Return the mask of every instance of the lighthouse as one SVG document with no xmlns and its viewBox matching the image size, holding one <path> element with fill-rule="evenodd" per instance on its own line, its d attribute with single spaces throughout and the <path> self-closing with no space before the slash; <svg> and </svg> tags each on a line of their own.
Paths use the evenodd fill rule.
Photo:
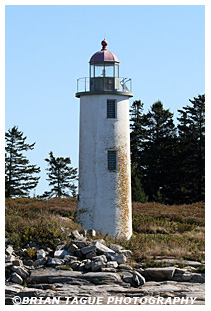
<svg viewBox="0 0 211 311">
<path fill-rule="evenodd" d="M 76 97 L 80 98 L 80 123 L 79 146 L 79 189 L 77 213 L 77 222 L 86 229 L 93 229 L 104 234 L 118 238 L 122 237 L 128 239 L 132 236 L 131 179 L 130 156 L 129 108 L 129 98 L 133 96 L 131 89 L 131 79 L 127 78 L 121 78 L 119 75 L 119 61 L 116 55 L 107 49 L 108 42 L 104 39 L 101 43 L 102 47 L 100 51 L 96 52 L 90 59 L 89 66 L 89 77 L 77 79 L 77 90 Z"/>
</svg>

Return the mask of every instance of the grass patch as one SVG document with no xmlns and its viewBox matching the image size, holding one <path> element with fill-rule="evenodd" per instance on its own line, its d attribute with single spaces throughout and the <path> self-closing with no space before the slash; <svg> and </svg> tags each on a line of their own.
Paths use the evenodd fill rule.
<svg viewBox="0 0 211 311">
<path fill-rule="evenodd" d="M 76 224 L 76 208 L 77 204 L 76 200 L 71 198 L 63 199 L 54 198 L 49 200 L 43 200 L 24 198 L 18 199 L 6 199 L 6 220 L 5 218 L 6 231 L 5 236 L 9 238 L 11 243 L 17 247 L 25 247 L 29 242 L 34 242 L 42 247 L 50 247 L 54 249 L 61 240 L 66 240 L 67 234 L 76 229 L 80 229 L 82 228 Z"/>
<path fill-rule="evenodd" d="M 146 262 L 152 260 L 157 257 L 196 260 L 202 262 L 204 261 L 204 250 L 205 244 L 204 240 L 205 232 L 205 218 L 204 220 L 205 208 L 204 203 L 199 202 L 189 205 L 172 205 L 172 206 L 155 203 L 135 203 L 133 205 L 133 236 L 129 241 L 122 239 L 116 239 L 98 234 L 96 238 L 103 238 L 108 246 L 111 243 L 119 243 L 124 247 L 133 251 L 133 259 L 138 262 Z M 43 247 L 50 247 L 54 250 L 60 241 L 68 242 L 68 233 L 76 229 L 83 229 L 76 223 L 77 213 L 77 200 L 72 198 L 66 198 L 62 199 L 56 198 L 45 200 L 37 199 L 22 198 L 18 199 L 6 199 L 6 235 L 14 246 L 19 247 L 25 247 L 29 242 L 34 242 Z"/>
</svg>

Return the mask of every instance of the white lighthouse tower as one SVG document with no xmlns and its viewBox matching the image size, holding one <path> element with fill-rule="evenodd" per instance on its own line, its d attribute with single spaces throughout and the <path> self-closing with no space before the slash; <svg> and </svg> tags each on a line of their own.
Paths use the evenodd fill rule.
<svg viewBox="0 0 211 311">
<path fill-rule="evenodd" d="M 79 193 L 77 215 L 78 223 L 87 229 L 94 229 L 110 236 L 130 238 L 132 234 L 131 186 L 130 151 L 129 112 L 129 98 L 133 96 L 131 92 L 131 79 L 119 77 L 119 60 L 115 54 L 107 50 L 107 41 L 103 39 L 101 50 L 93 55 L 90 60 L 90 78 L 78 78 L 76 97 L 80 97 L 80 133 L 79 156 Z"/>
</svg>

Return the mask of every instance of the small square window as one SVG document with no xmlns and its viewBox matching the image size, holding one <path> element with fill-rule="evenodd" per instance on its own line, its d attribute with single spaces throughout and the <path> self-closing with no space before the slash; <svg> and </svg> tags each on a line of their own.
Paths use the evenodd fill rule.
<svg viewBox="0 0 211 311">
<path fill-rule="evenodd" d="M 107 100 L 107 118 L 116 118 L 116 104 L 115 100 Z"/>
<path fill-rule="evenodd" d="M 108 170 L 117 170 L 117 150 L 108 150 Z"/>
</svg>

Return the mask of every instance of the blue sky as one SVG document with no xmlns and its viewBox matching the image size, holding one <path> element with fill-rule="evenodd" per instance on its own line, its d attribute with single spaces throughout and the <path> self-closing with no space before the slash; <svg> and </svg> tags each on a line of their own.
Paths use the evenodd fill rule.
<svg viewBox="0 0 211 311">
<path fill-rule="evenodd" d="M 73 167 L 78 167 L 79 113 L 79 100 L 75 96 L 77 78 L 89 75 L 88 63 L 91 56 L 101 48 L 100 42 L 105 37 L 108 42 L 108 49 L 115 53 L 120 61 L 120 76 L 132 77 L 134 98 L 129 101 L 141 99 L 144 103 L 146 112 L 153 103 L 159 100 L 177 117 L 177 110 L 188 104 L 187 100 L 205 92 L 205 11 L 204 6 L 194 5 L 175 5 L 167 6 L 163 5 L 115 6 L 84 6 L 48 6 L 13 6 L 6 6 L 5 21 L 5 81 L 6 87 L 5 94 L 6 98 L 5 113 L 5 131 L 15 125 L 27 136 L 29 143 L 36 142 L 34 151 L 28 152 L 28 156 L 31 162 L 41 167 L 41 178 L 35 194 L 42 194 L 48 187 L 45 168 L 47 164 L 44 160 L 51 150 L 57 156 L 71 157 Z"/>
</svg>

